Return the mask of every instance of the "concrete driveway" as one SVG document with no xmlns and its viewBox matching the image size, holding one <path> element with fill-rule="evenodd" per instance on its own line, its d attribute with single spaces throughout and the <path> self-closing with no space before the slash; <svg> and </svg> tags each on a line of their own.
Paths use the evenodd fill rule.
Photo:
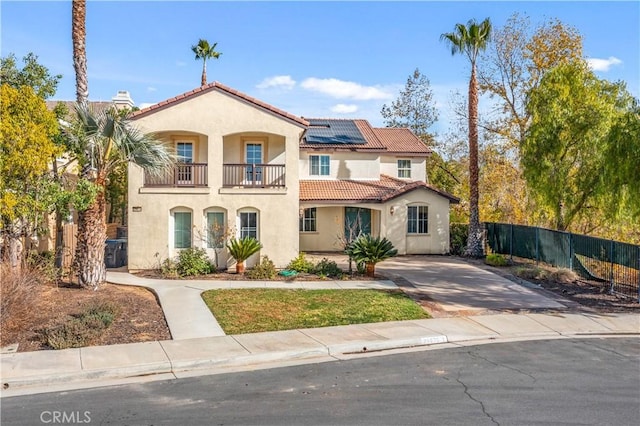
<svg viewBox="0 0 640 426">
<path fill-rule="evenodd" d="M 399 276 L 404 278 L 439 304 L 442 309 L 451 313 L 458 311 L 469 313 L 480 312 L 490 310 L 524 310 L 547 309 L 564 309 L 566 306 L 535 291 L 493 273 L 454 257 L 444 256 L 400 256 L 380 263 L 376 267 L 376 272 L 392 278 Z"/>
</svg>

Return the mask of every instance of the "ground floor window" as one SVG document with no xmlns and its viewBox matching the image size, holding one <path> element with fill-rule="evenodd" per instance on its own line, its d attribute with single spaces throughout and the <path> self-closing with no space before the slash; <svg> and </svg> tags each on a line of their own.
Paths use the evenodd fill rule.
<svg viewBox="0 0 640 426">
<path fill-rule="evenodd" d="M 206 219 L 207 227 L 207 248 L 224 248 L 226 231 L 226 224 L 224 212 L 207 212 Z"/>
<path fill-rule="evenodd" d="M 179 249 L 184 248 L 188 248 L 192 246 L 192 216 L 191 212 L 174 212 L 174 247 Z"/>
<path fill-rule="evenodd" d="M 428 234 L 428 206 L 408 206 L 408 234 Z"/>
<path fill-rule="evenodd" d="M 304 210 L 303 217 L 300 217 L 299 228 L 299 232 L 316 232 L 316 212 L 317 214 L 316 208 L 309 208 Z"/>
<path fill-rule="evenodd" d="M 240 239 L 247 237 L 252 237 L 258 239 L 258 212 L 240 212 Z"/>
</svg>

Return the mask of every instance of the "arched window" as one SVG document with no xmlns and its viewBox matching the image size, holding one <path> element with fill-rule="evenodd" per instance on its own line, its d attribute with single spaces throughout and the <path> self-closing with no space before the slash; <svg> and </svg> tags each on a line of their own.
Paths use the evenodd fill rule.
<svg viewBox="0 0 640 426">
<path fill-rule="evenodd" d="M 224 248 L 228 233 L 228 229 L 226 217 L 226 209 L 215 207 L 205 210 L 205 226 L 206 244 L 207 248 L 218 248 L 216 249 Z"/>
</svg>

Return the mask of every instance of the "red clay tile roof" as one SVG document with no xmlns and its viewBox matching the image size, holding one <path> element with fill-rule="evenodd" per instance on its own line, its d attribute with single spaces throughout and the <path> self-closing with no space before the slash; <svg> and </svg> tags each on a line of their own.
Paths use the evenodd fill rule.
<svg viewBox="0 0 640 426">
<path fill-rule="evenodd" d="M 282 117 L 302 126 L 308 126 L 309 124 L 306 120 L 275 107 L 222 84 L 218 82 L 213 82 L 207 85 L 202 86 L 172 98 L 165 100 L 136 112 L 131 115 L 132 119 L 140 118 L 154 112 L 184 101 L 196 96 L 206 93 L 213 90 L 218 90 L 235 98 L 265 110 L 275 115 Z"/>
<path fill-rule="evenodd" d="M 431 153 L 430 148 L 423 143 L 409 128 L 372 128 L 373 132 L 381 143 L 385 146 L 390 153 L 417 154 L 427 154 Z"/>
<path fill-rule="evenodd" d="M 359 119 L 329 119 L 307 118 L 310 122 L 317 121 L 353 121 L 367 143 L 366 144 L 350 145 L 346 145 L 342 143 L 330 144 L 332 143 L 307 143 L 304 138 L 301 140 L 300 149 L 319 150 L 327 149 L 336 150 L 359 151 L 386 151 L 385 147 L 378 139 L 367 120 Z"/>
<path fill-rule="evenodd" d="M 406 181 L 385 175 L 381 175 L 379 180 L 300 180 L 300 201 L 324 201 L 370 203 L 382 203 L 406 193 L 421 188 L 429 190 L 449 199 L 453 203 L 457 205 L 459 198 L 419 181 Z"/>
</svg>

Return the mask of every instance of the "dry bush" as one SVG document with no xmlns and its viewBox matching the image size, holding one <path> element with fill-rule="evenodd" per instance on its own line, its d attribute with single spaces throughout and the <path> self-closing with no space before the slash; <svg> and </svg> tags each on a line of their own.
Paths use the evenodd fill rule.
<svg viewBox="0 0 640 426">
<path fill-rule="evenodd" d="M 550 275 L 550 280 L 560 283 L 564 284 L 568 284 L 573 282 L 578 279 L 578 275 L 573 271 L 565 268 L 561 268 L 553 271 Z"/>
<path fill-rule="evenodd" d="M 36 288 L 50 281 L 45 273 L 44 275 L 40 267 L 27 264 L 21 268 L 13 268 L 7 263 L 1 263 L 0 268 L 0 329 L 3 330 L 19 326 L 29 315 L 37 296 Z"/>
<path fill-rule="evenodd" d="M 515 269 L 515 275 L 525 280 L 529 279 L 542 280 L 546 280 L 548 277 L 548 272 L 545 270 L 536 266 L 522 266 Z"/>
</svg>

